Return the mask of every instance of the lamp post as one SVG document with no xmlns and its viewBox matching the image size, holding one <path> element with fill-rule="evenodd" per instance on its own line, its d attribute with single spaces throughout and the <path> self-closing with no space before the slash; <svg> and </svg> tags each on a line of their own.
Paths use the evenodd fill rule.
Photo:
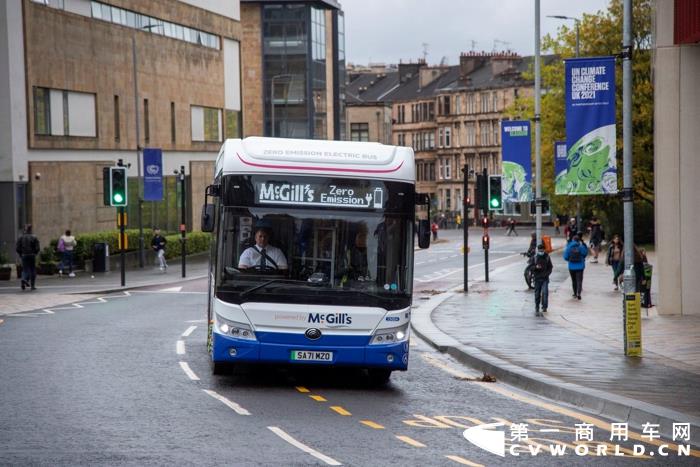
<svg viewBox="0 0 700 467">
<path fill-rule="evenodd" d="M 575 22 L 575 32 L 576 36 L 575 51 L 575 56 L 578 58 L 580 55 L 580 21 L 578 18 L 561 15 L 549 15 L 546 17 L 553 18 L 563 20 L 571 20 Z M 576 221 L 577 229 L 581 231 L 580 214 L 580 199 L 577 195 L 576 200 Z"/>
<path fill-rule="evenodd" d="M 271 114 L 270 112 L 271 118 L 271 136 L 274 137 L 275 135 L 275 107 L 274 98 L 275 80 L 279 79 L 283 79 L 292 80 L 292 74 L 281 74 L 279 75 L 272 76 L 270 86 L 270 92 Z M 286 96 L 285 101 L 286 103 Z"/>
<path fill-rule="evenodd" d="M 140 135 L 139 106 L 137 71 L 137 54 L 135 33 L 131 36 L 132 46 L 132 59 L 133 81 L 135 108 L 135 113 L 137 166 L 137 183 L 138 187 L 137 206 L 137 219 L 139 230 L 139 267 L 144 268 L 144 241 L 142 215 L 143 195 L 142 165 L 141 158 Z M 141 30 L 149 30 L 156 25 L 146 25 L 139 28 Z"/>
</svg>

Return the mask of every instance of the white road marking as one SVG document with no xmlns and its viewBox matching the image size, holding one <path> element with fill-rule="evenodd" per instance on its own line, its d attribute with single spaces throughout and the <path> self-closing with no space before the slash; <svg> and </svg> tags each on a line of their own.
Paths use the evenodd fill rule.
<svg viewBox="0 0 700 467">
<path fill-rule="evenodd" d="M 206 320 L 202 319 L 197 319 L 199 320 L 190 320 L 184 321 L 187 323 L 206 323 Z"/>
<path fill-rule="evenodd" d="M 463 268 L 455 268 L 453 269 L 448 269 L 443 273 L 432 273 L 420 279 L 414 279 L 415 282 L 428 282 L 443 278 L 451 275 L 457 272 L 463 271 Z M 519 256 L 519 254 L 515 254 L 488 261 L 490 264 L 500 262 L 514 257 Z M 469 266 L 469 269 L 480 267 L 483 268 L 484 262 L 472 265 Z M 500 270 L 498 268 L 489 271 L 491 273 L 495 272 Z M 441 274 L 437 276 L 435 274 Z M 518 263 L 512 263 L 515 264 L 520 264 Z"/>
<path fill-rule="evenodd" d="M 180 361 L 179 364 L 181 368 L 189 378 L 190 380 L 194 381 L 198 381 L 201 379 L 192 371 L 187 362 Z"/>
<path fill-rule="evenodd" d="M 198 327 L 196 326 L 190 326 L 182 335 L 182 337 L 187 337 Z"/>
<path fill-rule="evenodd" d="M 313 449 L 298 441 L 289 435 L 278 427 L 268 426 L 267 428 L 284 440 L 301 450 L 313 456 L 329 465 L 338 466 L 343 464 Z"/>
<path fill-rule="evenodd" d="M 184 355 L 185 353 L 185 342 L 181 340 L 178 340 L 176 343 L 176 353 L 179 355 Z"/>
<path fill-rule="evenodd" d="M 181 286 L 176 286 L 178 287 L 174 287 L 157 290 L 160 292 L 179 292 L 181 291 L 183 287 Z"/>
<path fill-rule="evenodd" d="M 211 390 L 203 389 L 204 392 L 223 403 L 230 408 L 240 415 L 244 415 L 248 416 L 251 415 L 249 411 L 242 407 L 238 404 L 215 392 Z"/>
</svg>

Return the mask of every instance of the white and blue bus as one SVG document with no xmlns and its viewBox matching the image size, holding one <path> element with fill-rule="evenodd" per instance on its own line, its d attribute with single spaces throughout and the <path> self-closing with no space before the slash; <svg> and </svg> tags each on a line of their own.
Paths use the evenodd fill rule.
<svg viewBox="0 0 700 467">
<path fill-rule="evenodd" d="M 428 196 L 416 194 L 414 152 L 409 148 L 370 143 L 252 137 L 226 140 L 216 160 L 214 183 L 207 188 L 202 216 L 202 230 L 213 232 L 208 307 L 209 336 L 208 343 L 213 372 L 218 375 L 238 363 L 345 366 L 366 368 L 374 381 L 387 382 L 393 370 L 406 371 L 408 363 L 413 274 L 414 233 L 421 247 L 428 247 L 430 234 L 427 220 L 415 224 L 416 204 L 428 204 Z"/>
</svg>

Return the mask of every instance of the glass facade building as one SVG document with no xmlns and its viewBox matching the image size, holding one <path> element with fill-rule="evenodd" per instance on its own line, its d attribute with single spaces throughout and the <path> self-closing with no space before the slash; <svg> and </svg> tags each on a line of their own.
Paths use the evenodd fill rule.
<svg viewBox="0 0 700 467">
<path fill-rule="evenodd" d="M 261 2 L 262 51 L 264 116 L 263 131 L 266 136 L 321 139 L 344 139 L 344 110 L 341 106 L 344 100 L 344 71 L 345 67 L 343 23 L 342 11 L 324 2 Z M 328 130 L 331 123 L 334 130 L 332 135 Z M 333 43 L 327 44 L 329 37 Z M 328 121 L 332 114 L 334 120 Z"/>
</svg>

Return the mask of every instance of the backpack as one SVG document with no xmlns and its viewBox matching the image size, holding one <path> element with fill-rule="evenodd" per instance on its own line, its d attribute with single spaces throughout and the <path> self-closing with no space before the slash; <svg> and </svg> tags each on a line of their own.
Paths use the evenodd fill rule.
<svg viewBox="0 0 700 467">
<path fill-rule="evenodd" d="M 582 261 L 582 257 L 580 249 L 580 245 L 576 244 L 573 244 L 569 251 L 569 261 L 572 262 L 580 262 Z"/>
<path fill-rule="evenodd" d="M 62 252 L 66 251 L 65 250 L 65 245 L 64 238 L 62 237 L 60 237 L 57 244 L 57 251 Z"/>
</svg>

